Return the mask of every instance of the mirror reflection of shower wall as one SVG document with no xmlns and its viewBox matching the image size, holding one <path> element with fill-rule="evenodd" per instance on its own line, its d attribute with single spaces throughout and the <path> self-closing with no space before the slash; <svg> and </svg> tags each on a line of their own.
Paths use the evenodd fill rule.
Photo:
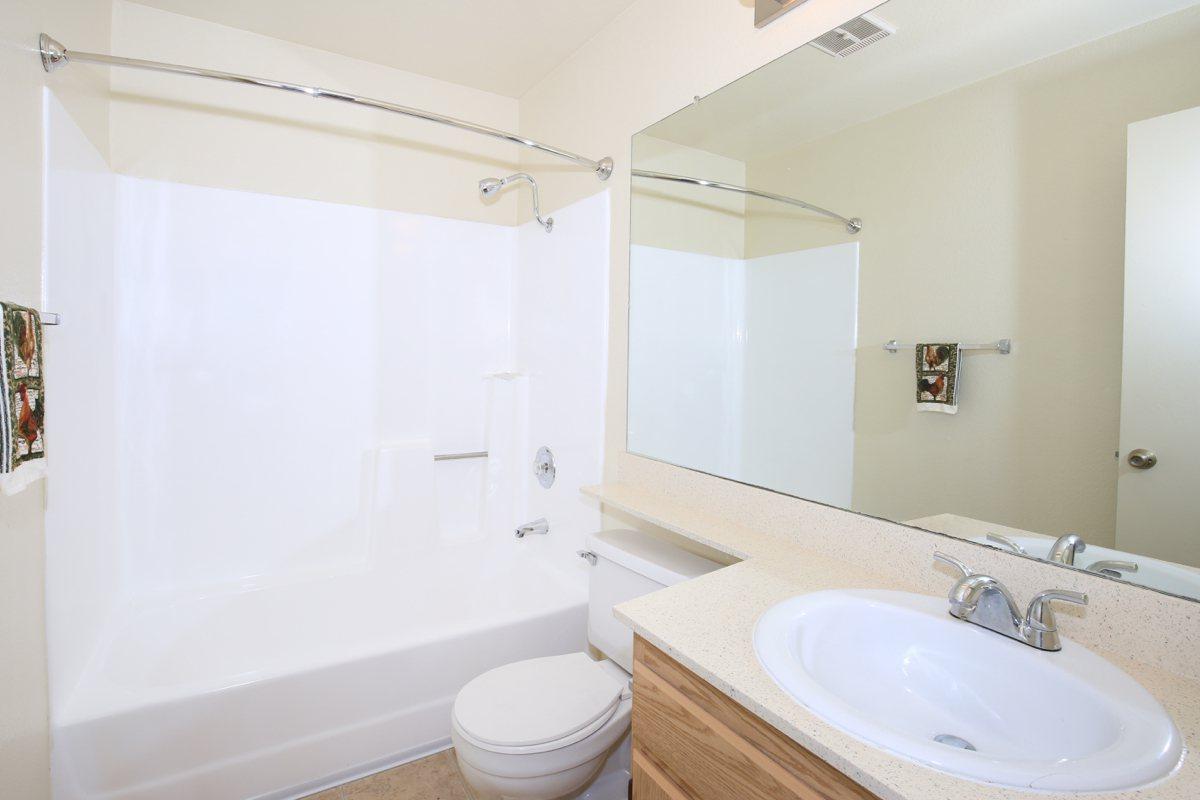
<svg viewBox="0 0 1200 800">
<path fill-rule="evenodd" d="M 758 201 L 722 191 L 697 195 L 695 187 L 638 179 L 631 277 L 631 335 L 639 345 L 631 350 L 630 441 L 640 450 L 717 475 L 738 475 L 741 480 L 844 505 L 850 505 L 858 256 L 856 243 L 759 254 L 748 247 L 747 208 Z M 640 167 L 668 173 L 700 174 L 742 185 L 745 165 L 642 136 L 635 143 L 635 160 Z M 823 463 L 799 470 L 796 451 L 815 446 L 830 456 Z M 806 391 L 813 375 L 827 382 L 823 392 Z M 781 360 L 792 364 L 791 370 L 776 369 Z M 674 394 L 680 395 L 678 404 L 662 402 Z M 689 233 L 671 240 L 672 233 Z"/>
<path fill-rule="evenodd" d="M 1200 596 L 1200 573 L 1154 560 L 1200 566 L 1200 505 L 1180 486 L 1200 483 L 1200 433 L 1186 424 L 1200 381 L 1200 365 L 1185 343 L 1197 341 L 1194 309 L 1200 296 L 1200 176 L 1184 176 L 1200 147 L 1187 111 L 1200 105 L 1200 8 L 1181 0 L 993 4 L 956 0 L 893 0 L 873 12 L 897 32 L 843 59 L 805 46 L 635 136 L 634 168 L 709 178 L 794 197 L 865 221 L 857 236 L 832 219 L 773 201 L 634 177 L 631 265 L 629 451 L 705 472 L 977 540 L 996 532 L 1044 558 L 1055 536 L 1077 531 L 1090 544 L 1075 566 L 1105 559 L 1138 563 L 1120 576 L 1172 592 Z M 884 342 L 987 342 L 1011 337 L 1014 352 L 966 351 L 961 356 L 958 415 L 917 412 L 913 350 L 886 353 Z M 1153 470 L 1136 470 L 1125 463 L 1127 452 L 1143 446 L 1163 457 Z M 1155 128 L 1143 151 L 1135 151 L 1139 127 Z"/>
</svg>

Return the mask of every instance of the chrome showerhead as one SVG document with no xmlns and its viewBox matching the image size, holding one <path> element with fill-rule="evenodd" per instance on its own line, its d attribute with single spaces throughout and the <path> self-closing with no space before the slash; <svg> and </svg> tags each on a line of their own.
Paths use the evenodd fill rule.
<svg viewBox="0 0 1200 800">
<path fill-rule="evenodd" d="M 536 181 L 529 175 L 525 173 L 517 173 L 502 179 L 492 177 L 479 180 L 479 190 L 482 198 L 488 198 L 492 196 L 505 186 L 513 182 L 528 182 L 532 188 L 533 198 L 533 209 L 535 217 L 548 233 L 552 231 L 554 223 L 551 217 L 543 218 L 540 211 L 538 187 Z"/>
<path fill-rule="evenodd" d="M 505 181 L 497 178 L 486 178 L 479 181 L 479 190 L 482 197 L 488 197 L 492 195 L 505 185 Z"/>
</svg>

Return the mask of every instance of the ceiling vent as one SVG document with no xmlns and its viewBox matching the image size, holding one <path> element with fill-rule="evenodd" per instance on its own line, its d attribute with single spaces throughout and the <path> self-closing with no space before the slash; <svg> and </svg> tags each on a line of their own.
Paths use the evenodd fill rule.
<svg viewBox="0 0 1200 800">
<path fill-rule="evenodd" d="M 895 28 L 879 18 L 868 14 L 864 14 L 845 23 L 813 40 L 810 44 L 829 55 L 837 57 L 846 57 L 890 36 L 895 33 Z"/>
</svg>

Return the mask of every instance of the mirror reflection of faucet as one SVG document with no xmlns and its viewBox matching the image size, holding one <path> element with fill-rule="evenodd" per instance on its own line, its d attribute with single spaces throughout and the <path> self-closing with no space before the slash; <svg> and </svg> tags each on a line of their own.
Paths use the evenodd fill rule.
<svg viewBox="0 0 1200 800">
<path fill-rule="evenodd" d="M 1050 561 L 1074 566 L 1076 556 L 1086 550 L 1087 544 L 1079 534 L 1069 533 L 1058 538 L 1051 547 L 1047 557 Z"/>
<path fill-rule="evenodd" d="M 515 534 L 516 538 L 521 539 L 528 535 L 534 534 L 547 535 L 550 531 L 548 521 L 544 518 L 541 518 L 524 524 L 515 529 Z"/>
</svg>

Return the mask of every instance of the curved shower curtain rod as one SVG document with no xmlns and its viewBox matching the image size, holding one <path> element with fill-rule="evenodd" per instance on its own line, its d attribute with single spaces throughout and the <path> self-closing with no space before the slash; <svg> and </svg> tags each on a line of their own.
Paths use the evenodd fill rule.
<svg viewBox="0 0 1200 800">
<path fill-rule="evenodd" d="M 632 169 L 632 176 L 708 187 L 776 201 L 796 206 L 843 222 L 848 233 L 857 234 L 862 228 L 862 220 L 858 218 L 847 218 L 828 210 L 794 198 L 727 183 L 687 176 L 636 169 Z"/>
<path fill-rule="evenodd" d="M 94 53 L 70 50 L 43 32 L 39 37 L 39 52 L 45 72 L 52 72 L 72 61 L 124 67 L 220 80 L 304 94 L 314 98 L 330 99 L 378 109 L 454 127 L 526 147 L 556 156 L 592 170 L 602 181 L 610 178 L 614 164 L 610 157 L 592 160 L 577 154 L 508 132 L 414 108 L 343 92 L 324 89 L 317 87 L 201 68 Z"/>
</svg>

